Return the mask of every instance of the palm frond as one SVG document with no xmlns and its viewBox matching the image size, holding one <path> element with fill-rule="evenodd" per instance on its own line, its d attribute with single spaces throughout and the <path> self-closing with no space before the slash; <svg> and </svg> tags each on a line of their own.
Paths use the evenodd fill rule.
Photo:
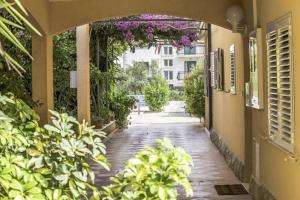
<svg viewBox="0 0 300 200">
<path fill-rule="evenodd" d="M 28 55 L 31 59 L 32 58 L 30 54 L 18 39 L 13 33 L 10 28 L 24 29 L 24 25 L 30 29 L 36 33 L 36 34 L 41 35 L 39 31 L 23 16 L 28 16 L 28 14 L 26 10 L 22 5 L 20 1 L 21 0 L 14 0 L 11 2 L 6 1 L 8 0 L 0 0 L 0 13 L 5 13 L 6 11 L 7 15 L 13 20 L 10 20 L 4 17 L 0 17 L 0 56 L 4 59 L 6 63 L 8 68 L 16 70 L 19 74 L 24 70 L 22 66 L 10 55 L 6 52 L 1 42 L 8 41 L 21 51 Z"/>
</svg>

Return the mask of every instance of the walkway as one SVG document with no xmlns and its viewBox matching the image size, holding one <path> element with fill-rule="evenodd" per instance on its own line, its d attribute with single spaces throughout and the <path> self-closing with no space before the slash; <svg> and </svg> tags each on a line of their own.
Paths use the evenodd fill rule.
<svg viewBox="0 0 300 200">
<path fill-rule="evenodd" d="M 193 199 L 206 200 L 251 200 L 250 195 L 232 196 L 218 196 L 214 188 L 214 185 L 219 184 L 239 184 L 240 182 L 227 166 L 223 158 L 215 147 L 211 142 L 206 132 L 199 122 L 199 119 L 190 117 L 184 113 L 182 113 L 182 103 L 172 102 L 167 106 L 164 112 L 156 114 L 154 113 L 149 113 L 141 115 L 141 117 L 135 119 L 129 129 L 122 131 L 120 131 L 113 135 L 111 139 L 106 143 L 108 152 L 107 156 L 109 161 L 112 165 L 112 170 L 108 172 L 94 168 L 97 172 L 96 181 L 97 186 L 108 184 L 109 180 L 109 177 L 113 176 L 117 171 L 122 169 L 125 161 L 131 157 L 137 152 L 143 150 L 145 146 L 152 145 L 157 138 L 169 137 L 176 146 L 182 146 L 193 158 L 194 164 L 193 173 L 190 177 L 193 186 L 194 194 Z M 185 199 L 183 194 L 179 199 Z"/>
</svg>

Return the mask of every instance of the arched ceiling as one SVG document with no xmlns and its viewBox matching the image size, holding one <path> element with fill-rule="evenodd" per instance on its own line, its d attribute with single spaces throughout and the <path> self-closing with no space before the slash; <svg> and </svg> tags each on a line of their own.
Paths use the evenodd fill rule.
<svg viewBox="0 0 300 200">
<path fill-rule="evenodd" d="M 229 6 L 234 4 L 243 5 L 243 0 L 22 0 L 24 5 L 35 19 L 46 34 L 56 34 L 73 27 L 84 24 L 103 19 L 107 19 L 115 17 L 125 16 L 139 14 L 160 14 L 176 16 L 189 18 L 214 24 L 227 28 L 231 27 L 226 21 L 225 14 L 226 10 Z"/>
</svg>

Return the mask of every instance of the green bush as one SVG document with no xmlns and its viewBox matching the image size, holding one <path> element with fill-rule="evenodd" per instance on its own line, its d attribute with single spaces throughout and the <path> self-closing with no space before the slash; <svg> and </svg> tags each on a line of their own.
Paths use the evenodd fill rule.
<svg viewBox="0 0 300 200">
<path fill-rule="evenodd" d="M 9 94 L 8 96 L 0 96 L 0 198 L 6 200 L 12 199 L 29 200 L 40 200 L 47 199 L 52 200 L 76 199 L 87 198 L 87 191 L 92 190 L 95 197 L 97 197 L 99 192 L 93 185 L 95 176 L 89 164 L 90 159 L 109 169 L 105 156 L 105 147 L 102 142 L 103 133 L 94 132 L 92 128 L 85 123 L 81 124 L 72 117 L 65 114 L 61 114 L 53 112 L 52 125 L 47 125 L 43 128 L 39 127 L 38 122 L 39 118 L 33 110 L 22 101 Z"/>
<path fill-rule="evenodd" d="M 170 100 L 173 101 L 184 101 L 184 91 L 179 89 L 173 89 L 171 90 L 170 91 Z"/>
<path fill-rule="evenodd" d="M 115 116 L 115 118 L 117 125 L 119 128 L 123 128 L 127 126 L 128 122 L 127 118 L 128 116 L 131 112 L 131 110 L 134 105 L 136 101 L 134 98 L 130 97 L 127 96 L 126 92 L 117 92 L 113 95 L 111 105 L 111 109 Z"/>
<path fill-rule="evenodd" d="M 144 89 L 145 101 L 146 103 L 149 107 L 151 111 L 161 111 L 164 105 L 166 105 L 169 100 L 170 91 L 169 88 L 167 81 L 160 76 L 154 76 L 152 80 L 151 79 L 147 85 L 146 85 Z"/>
<path fill-rule="evenodd" d="M 196 67 L 191 73 L 184 81 L 184 92 L 186 108 L 188 112 L 196 116 L 202 118 L 205 114 L 205 103 L 204 88 L 203 75 L 203 71 L 200 67 Z"/>
<path fill-rule="evenodd" d="M 192 158 L 181 148 L 175 148 L 167 138 L 163 140 L 156 140 L 156 147 L 149 147 L 145 150 L 139 153 L 129 160 L 127 162 L 124 170 L 112 178 L 113 183 L 105 188 L 101 195 L 103 200 L 133 200 L 148 199 L 175 200 L 178 195 L 177 190 L 177 186 L 180 185 L 185 189 L 187 198 L 193 195 L 192 187 L 187 177 L 191 172 Z"/>
</svg>

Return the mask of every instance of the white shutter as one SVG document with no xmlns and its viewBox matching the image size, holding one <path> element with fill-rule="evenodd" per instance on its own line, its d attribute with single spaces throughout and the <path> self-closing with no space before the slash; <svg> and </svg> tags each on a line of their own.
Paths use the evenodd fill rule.
<svg viewBox="0 0 300 200">
<path fill-rule="evenodd" d="M 278 145 L 291 152 L 293 152 L 294 135 L 294 117 L 293 88 L 293 72 L 292 49 L 292 38 L 291 15 L 287 15 L 272 23 L 268 27 L 267 39 L 268 61 L 268 77 L 269 94 L 268 98 L 269 102 L 269 134 L 271 139 Z"/>
<path fill-rule="evenodd" d="M 210 60 L 211 65 L 210 67 L 211 77 L 211 87 L 214 88 L 216 87 L 215 80 L 215 53 L 213 52 L 211 52 L 210 57 L 211 62 Z"/>
<path fill-rule="evenodd" d="M 230 47 L 230 93 L 232 94 L 236 94 L 236 64 L 235 51 L 235 47 L 236 46 L 232 45 Z"/>
<path fill-rule="evenodd" d="M 279 129 L 278 114 L 278 101 L 277 74 L 278 76 L 277 69 L 277 32 L 273 31 L 268 34 L 267 39 L 268 58 L 269 78 L 269 88 L 268 86 L 269 92 L 269 132 L 271 137 L 272 137 L 277 133 Z"/>
<path fill-rule="evenodd" d="M 216 79 L 216 88 L 220 91 L 222 91 L 224 88 L 224 57 L 224 53 L 223 49 L 219 48 L 216 50 L 215 57 L 215 65 L 216 71 L 215 69 Z"/>
</svg>

